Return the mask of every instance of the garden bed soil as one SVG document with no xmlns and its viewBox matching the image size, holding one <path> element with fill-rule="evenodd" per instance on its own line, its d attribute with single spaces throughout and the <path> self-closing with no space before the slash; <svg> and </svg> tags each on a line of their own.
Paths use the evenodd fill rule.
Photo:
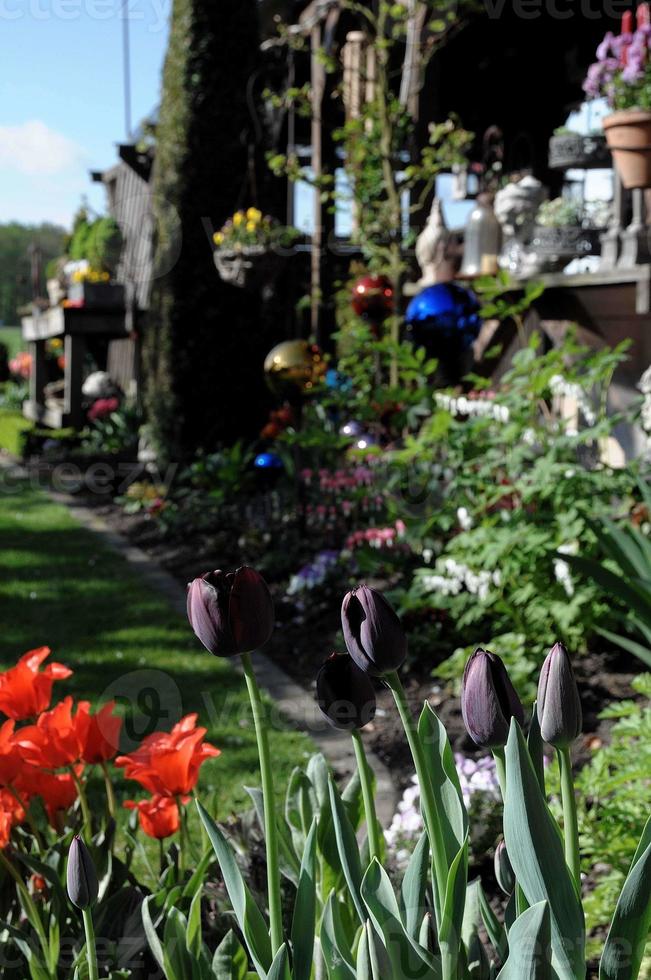
<svg viewBox="0 0 651 980">
<path fill-rule="evenodd" d="M 109 525 L 143 550 L 174 576 L 182 588 L 194 577 L 217 565 L 228 568 L 244 563 L 256 565 L 261 555 L 244 553 L 238 535 L 221 530 L 211 534 L 188 534 L 182 540 L 163 538 L 155 521 L 140 514 L 128 516 L 119 505 L 105 499 L 101 502 L 96 496 L 84 499 Z M 286 579 L 276 581 L 266 573 L 274 596 L 277 620 L 276 631 L 269 648 L 270 655 L 291 677 L 310 691 L 320 664 L 334 650 L 342 650 L 338 638 L 340 626 L 338 596 L 324 598 L 317 589 L 302 604 L 285 596 Z M 581 694 L 584 716 L 583 736 L 573 750 L 576 767 L 589 759 L 602 740 L 607 740 L 610 723 L 599 718 L 599 714 L 610 702 L 637 697 L 630 682 L 644 668 L 625 653 L 614 650 L 595 650 L 576 660 L 575 670 Z M 410 661 L 402 673 L 408 699 L 415 714 L 427 699 L 447 729 L 453 749 L 468 755 L 481 755 L 467 734 L 462 722 L 459 698 L 449 683 L 432 677 L 435 659 Z M 399 791 L 408 784 L 413 770 L 410 754 L 390 692 L 378 685 L 378 708 L 375 720 L 364 729 L 368 745 L 388 767 Z M 260 543 L 268 550 L 269 544 Z"/>
</svg>

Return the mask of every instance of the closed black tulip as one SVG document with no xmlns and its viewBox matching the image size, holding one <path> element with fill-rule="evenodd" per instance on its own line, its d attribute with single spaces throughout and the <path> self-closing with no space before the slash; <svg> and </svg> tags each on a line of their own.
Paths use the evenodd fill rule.
<svg viewBox="0 0 651 980">
<path fill-rule="evenodd" d="M 470 736 L 476 744 L 484 748 L 500 748 L 506 745 L 508 738 L 511 718 L 515 718 L 521 726 L 524 721 L 524 713 L 522 705 L 501 659 L 491 652 L 478 648 L 469 659 L 464 672 L 461 700 L 464 724 Z"/>
<path fill-rule="evenodd" d="M 350 656 L 333 653 L 323 665 L 317 675 L 316 684 L 317 702 L 322 712 L 334 728 L 346 731 L 351 731 L 362 728 L 374 719 L 376 708 L 376 697 L 372 682 L 367 674 L 360 670 Z"/>
<path fill-rule="evenodd" d="M 362 585 L 348 593 L 343 599 L 341 616 L 343 635 L 348 652 L 360 670 L 375 676 L 381 676 L 397 670 L 405 660 L 407 652 L 407 639 L 399 618 L 389 603 L 382 594 L 366 585 Z"/>
<path fill-rule="evenodd" d="M 93 862 L 87 847 L 79 836 L 75 836 L 72 841 L 68 855 L 67 874 L 67 890 L 69 898 L 73 905 L 82 910 L 88 909 L 97 900 L 99 888 L 97 876 Z"/>
<path fill-rule="evenodd" d="M 547 743 L 559 749 L 566 748 L 580 735 L 582 728 L 582 709 L 577 685 L 568 652 L 562 643 L 557 642 L 552 648 L 543 665 L 539 680 L 537 700 L 537 711 L 542 737 Z"/>
<path fill-rule="evenodd" d="M 251 652 L 265 644 L 273 633 L 274 621 L 273 602 L 266 582 L 258 572 L 245 565 L 230 574 L 219 570 L 207 573 L 195 579 L 188 585 L 187 602 L 188 619 L 196 635 L 206 648 L 216 656 L 229 657 Z"/>
</svg>

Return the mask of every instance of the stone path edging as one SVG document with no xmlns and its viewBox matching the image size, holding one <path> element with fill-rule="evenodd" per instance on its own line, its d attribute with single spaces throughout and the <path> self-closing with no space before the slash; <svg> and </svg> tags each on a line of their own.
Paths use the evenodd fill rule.
<svg viewBox="0 0 651 980">
<path fill-rule="evenodd" d="M 298 684 L 266 655 L 256 652 L 254 660 L 258 680 L 276 708 L 295 728 L 308 734 L 339 776 L 349 775 L 355 769 L 355 758 L 350 737 L 329 727 L 321 715 L 311 694 Z M 78 523 L 101 538 L 107 547 L 123 556 L 126 560 L 153 589 L 163 595 L 175 610 L 185 616 L 186 604 L 184 592 L 175 578 L 157 562 L 141 549 L 131 544 L 125 536 L 111 528 L 107 522 L 90 508 L 78 502 L 76 497 L 40 486 L 51 499 L 67 507 Z M 396 810 L 397 794 L 388 769 L 376 755 L 368 751 L 368 760 L 375 774 L 377 794 L 376 799 L 377 815 L 382 826 L 388 827 Z M 15 462 L 0 456 L 0 467 L 13 470 L 15 474 L 28 476 L 27 472 Z"/>
</svg>

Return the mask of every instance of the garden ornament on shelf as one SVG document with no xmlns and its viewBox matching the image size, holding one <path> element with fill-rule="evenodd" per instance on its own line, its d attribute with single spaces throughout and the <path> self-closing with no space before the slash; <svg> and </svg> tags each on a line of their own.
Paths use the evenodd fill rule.
<svg viewBox="0 0 651 980">
<path fill-rule="evenodd" d="M 417 238 L 415 250 L 418 264 L 421 270 L 421 278 L 417 284 L 420 289 L 441 282 L 448 282 L 454 278 L 455 264 L 454 259 L 449 253 L 452 237 L 445 221 L 441 201 L 435 197 L 425 226 Z"/>
<path fill-rule="evenodd" d="M 493 209 L 493 195 L 487 192 L 480 192 L 474 206 L 467 220 L 465 228 L 463 259 L 460 276 L 467 279 L 490 275 L 495 275 L 498 270 L 498 257 L 501 251 L 502 237 L 502 229 Z"/>
<path fill-rule="evenodd" d="M 515 182 L 510 182 L 496 193 L 494 205 L 495 214 L 503 229 L 503 244 L 499 259 L 499 265 L 515 275 L 527 274 L 531 266 L 531 260 L 527 253 L 533 234 L 536 215 L 545 195 L 545 189 L 541 182 L 532 176 L 528 175 Z"/>
</svg>

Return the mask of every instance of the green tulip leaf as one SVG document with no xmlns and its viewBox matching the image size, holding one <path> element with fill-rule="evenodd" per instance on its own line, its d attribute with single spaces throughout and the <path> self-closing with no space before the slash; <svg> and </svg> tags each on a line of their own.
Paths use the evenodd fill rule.
<svg viewBox="0 0 651 980">
<path fill-rule="evenodd" d="M 308 833 L 300 871 L 291 929 L 291 936 L 293 956 L 293 980 L 310 980 L 311 971 L 314 958 L 314 946 L 316 911 L 316 820 L 314 820 Z"/>
<path fill-rule="evenodd" d="M 298 876 L 300 868 L 300 862 L 295 851 L 290 828 L 286 820 L 281 815 L 277 813 L 277 830 L 279 846 L 279 863 L 281 872 L 296 888 L 298 884 Z M 257 787 L 245 787 L 243 787 L 252 800 L 260 828 L 264 834 L 264 803 L 262 791 Z"/>
<path fill-rule="evenodd" d="M 426 966 L 430 980 L 437 980 L 442 976 L 440 961 L 407 933 L 401 919 L 399 906 L 388 876 L 376 859 L 370 865 L 364 877 L 362 885 L 362 895 L 375 930 L 382 936 L 395 976 L 421 977 Z"/>
<path fill-rule="evenodd" d="M 519 885 L 529 906 L 548 901 L 551 927 L 552 964 L 560 980 L 576 980 L 585 976 L 585 927 L 583 913 L 576 887 L 567 868 L 557 825 L 544 798 L 520 727 L 513 718 L 506 750 L 507 785 L 504 812 L 504 833 L 508 854 Z"/>
<path fill-rule="evenodd" d="M 151 917 L 150 905 L 154 900 L 154 896 L 150 895 L 143 901 L 141 909 L 141 915 L 146 938 L 151 952 L 161 970 L 164 970 L 164 958 L 162 946 Z"/>
<path fill-rule="evenodd" d="M 230 846 L 214 821 L 199 801 L 196 802 L 199 814 L 214 850 L 234 912 L 255 967 L 262 976 L 266 976 L 272 961 L 271 945 L 265 921 L 245 883 Z"/>
<path fill-rule="evenodd" d="M 630 869 L 619 898 L 601 959 L 599 976 L 600 980 L 637 980 L 646 943 L 651 927 L 651 817 L 645 827 Z"/>
<path fill-rule="evenodd" d="M 202 940 L 201 907 L 201 891 L 197 891 L 191 903 L 187 924 L 186 941 L 186 946 L 189 952 L 194 958 L 198 959 L 201 954 L 203 945 Z"/>
<path fill-rule="evenodd" d="M 166 978 L 177 980 L 192 980 L 193 970 L 192 958 L 188 953 L 186 945 L 187 921 L 184 915 L 176 908 L 172 908 L 166 915 L 163 937 L 163 948 L 164 970 Z"/>
<path fill-rule="evenodd" d="M 329 896 L 324 911 L 321 924 L 320 936 L 323 956 L 329 980 L 356 980 L 353 954 L 342 924 L 338 900 L 333 890 Z"/>
<path fill-rule="evenodd" d="M 507 961 L 498 975 L 498 980 L 556 980 L 558 975 L 551 965 L 549 954 L 551 939 L 551 922 L 549 904 L 545 900 L 532 906 L 515 920 L 509 934 L 509 953 Z M 584 976 L 584 972 L 575 976 Z"/>
<path fill-rule="evenodd" d="M 354 830 L 350 822 L 347 811 L 332 777 L 329 782 L 330 806 L 339 855 L 345 878 L 361 923 L 365 922 L 366 916 L 361 894 L 362 870 L 359 849 Z"/>
<path fill-rule="evenodd" d="M 289 968 L 288 954 L 286 944 L 282 944 L 275 956 L 268 974 L 266 980 L 291 980 Z"/>
<path fill-rule="evenodd" d="M 425 907 L 425 899 L 428 880 L 430 855 L 428 835 L 423 832 L 410 858 L 402 883 L 399 900 L 402 921 L 408 934 L 414 939 L 418 938 Z"/>
<path fill-rule="evenodd" d="M 422 711 L 418 725 L 418 734 L 425 751 L 430 778 L 438 808 L 445 847 L 449 867 L 455 859 L 466 838 L 468 830 L 468 815 L 464 804 L 454 757 L 445 728 L 430 705 L 426 703 Z"/>
<path fill-rule="evenodd" d="M 233 930 L 229 931 L 216 949 L 212 963 L 212 968 L 216 980 L 246 980 L 248 969 L 248 956 Z"/>
</svg>

